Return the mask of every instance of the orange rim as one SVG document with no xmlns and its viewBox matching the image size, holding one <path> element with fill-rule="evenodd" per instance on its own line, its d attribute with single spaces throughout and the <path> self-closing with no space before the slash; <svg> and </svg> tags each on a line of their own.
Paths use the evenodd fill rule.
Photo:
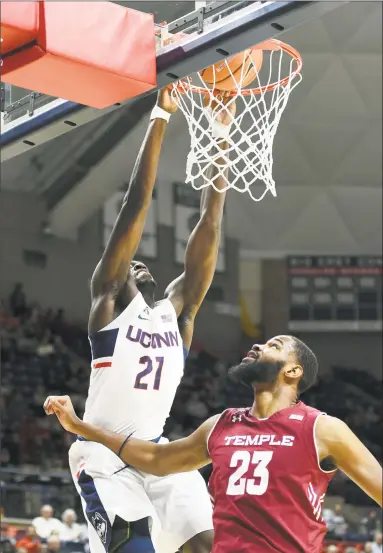
<svg viewBox="0 0 383 553">
<path fill-rule="evenodd" d="M 288 44 L 276 39 L 270 39 L 255 46 L 250 49 L 251 50 L 275 51 L 282 50 L 291 56 L 292 60 L 297 64 L 296 69 L 283 79 L 262 87 L 241 89 L 240 91 L 235 90 L 231 91 L 225 91 L 228 96 L 236 96 L 240 94 L 243 96 L 247 96 L 251 94 L 262 94 L 273 90 L 279 86 L 284 86 L 297 75 L 301 72 L 303 65 L 302 57 L 298 51 Z M 202 87 L 194 86 L 187 81 L 181 80 L 168 86 L 171 88 L 176 88 L 180 93 L 184 94 L 189 90 L 194 93 L 201 93 L 205 95 L 221 95 L 223 91 L 216 89 L 207 89 Z"/>
</svg>

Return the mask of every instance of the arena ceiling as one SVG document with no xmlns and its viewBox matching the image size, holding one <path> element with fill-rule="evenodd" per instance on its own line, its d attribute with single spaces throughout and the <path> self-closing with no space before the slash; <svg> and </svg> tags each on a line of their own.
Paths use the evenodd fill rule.
<svg viewBox="0 0 383 553">
<path fill-rule="evenodd" d="M 239 239 L 244 250 L 251 250 L 257 255 L 277 255 L 291 253 L 382 254 L 382 2 L 355 1 L 347 3 L 322 18 L 296 28 L 280 37 L 301 51 L 304 62 L 303 81 L 293 93 L 281 122 L 275 142 L 274 161 L 274 174 L 277 185 L 278 197 L 267 196 L 261 203 L 254 204 L 244 195 L 230 192 L 226 217 L 228 234 Z M 89 173 L 84 177 L 74 191 L 52 211 L 52 227 L 65 236 L 65 227 L 72 228 L 78 226 L 108 198 L 115 189 L 128 179 L 146 124 L 146 120 L 139 124 Z M 90 145 L 95 135 L 105 133 L 113 118 L 122 117 L 115 112 L 36 149 L 4 163 L 2 167 L 2 185 L 9 189 L 29 190 L 44 189 L 53 172 L 73 162 L 76 150 L 86 142 Z M 160 194 L 167 202 L 171 201 L 170 184 L 175 181 L 182 181 L 188 148 L 188 137 L 184 119 L 180 113 L 173 118 L 166 137 L 159 172 Z M 156 14 L 157 21 L 173 19 L 189 10 L 180 2 L 148 2 L 145 11 L 150 11 L 149 4 L 163 7 Z M 166 224 L 169 210 L 159 214 L 160 221 Z M 98 190 L 89 202 L 89 191 Z"/>
</svg>

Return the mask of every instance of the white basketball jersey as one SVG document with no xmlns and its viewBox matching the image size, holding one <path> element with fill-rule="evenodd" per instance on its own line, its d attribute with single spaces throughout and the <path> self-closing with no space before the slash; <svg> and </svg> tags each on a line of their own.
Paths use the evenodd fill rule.
<svg viewBox="0 0 383 553">
<path fill-rule="evenodd" d="M 185 351 L 178 327 L 176 313 L 170 301 L 165 299 L 155 304 L 153 309 L 148 306 L 141 293 L 138 293 L 129 305 L 118 317 L 102 330 L 90 336 L 92 355 L 92 368 L 89 391 L 85 409 L 84 421 L 91 423 L 116 432 L 127 434 L 134 433 L 135 438 L 154 439 L 161 435 L 184 370 Z"/>
</svg>

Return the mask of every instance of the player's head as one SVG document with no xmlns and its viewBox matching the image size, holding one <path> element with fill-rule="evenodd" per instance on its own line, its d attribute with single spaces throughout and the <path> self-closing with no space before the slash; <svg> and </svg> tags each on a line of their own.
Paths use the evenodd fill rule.
<svg viewBox="0 0 383 553">
<path fill-rule="evenodd" d="M 116 305 L 119 310 L 122 311 L 127 307 L 131 300 L 131 294 L 129 291 L 129 282 L 133 281 L 139 290 L 144 296 L 146 301 L 154 301 L 154 295 L 156 286 L 156 282 L 152 276 L 147 266 L 142 262 L 134 259 L 131 263 L 129 272 L 126 280 L 126 284 L 120 291 L 117 297 Z"/>
<path fill-rule="evenodd" d="M 297 338 L 290 336 L 281 335 L 273 338 L 263 345 L 255 344 L 240 364 L 230 369 L 230 374 L 240 381 L 257 389 L 273 387 L 277 384 L 294 386 L 299 394 L 310 388 L 315 382 L 318 370 L 318 364 L 316 356 L 306 344 Z"/>
<path fill-rule="evenodd" d="M 153 293 L 155 289 L 156 285 L 156 281 L 154 279 L 145 263 L 137 260 L 133 260 L 130 267 L 130 278 L 132 278 L 140 292 L 144 293 L 149 291 Z"/>
</svg>

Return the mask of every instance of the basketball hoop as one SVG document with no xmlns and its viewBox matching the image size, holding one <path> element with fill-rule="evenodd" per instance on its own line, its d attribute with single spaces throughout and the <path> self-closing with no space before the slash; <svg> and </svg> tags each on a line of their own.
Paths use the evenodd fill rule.
<svg viewBox="0 0 383 553">
<path fill-rule="evenodd" d="M 302 58 L 298 51 L 289 45 L 275 39 L 270 39 L 243 53 L 247 60 L 251 59 L 255 88 L 242 88 L 243 83 L 249 82 L 249 63 L 234 75 L 230 67 L 230 58 L 208 70 L 214 76 L 209 85 L 203 80 L 201 73 L 197 73 L 198 86 L 188 77 L 172 85 L 172 96 L 186 118 L 191 139 L 191 146 L 187 161 L 186 172 L 186 182 L 191 183 L 195 189 L 200 190 L 210 185 L 220 192 L 232 188 L 242 193 L 247 192 L 254 201 L 260 201 L 269 190 L 276 197 L 275 183 L 272 175 L 273 161 L 273 142 L 280 120 L 292 91 L 301 81 Z M 228 107 L 232 101 L 237 101 L 238 112 L 225 138 L 218 138 L 214 131 L 215 117 L 219 114 L 229 112 Z M 233 88 L 228 94 L 231 98 L 223 100 L 222 91 L 218 89 L 219 83 L 218 73 L 224 64 L 232 80 Z M 213 164 L 216 168 L 216 178 L 222 177 L 227 185 L 223 188 L 217 188 L 215 182 L 206 178 L 207 173 Z M 224 140 L 229 144 L 223 156 L 219 146 Z M 261 192 L 259 188 L 259 183 L 263 183 Z M 214 109 L 205 109 L 214 104 Z"/>
</svg>

